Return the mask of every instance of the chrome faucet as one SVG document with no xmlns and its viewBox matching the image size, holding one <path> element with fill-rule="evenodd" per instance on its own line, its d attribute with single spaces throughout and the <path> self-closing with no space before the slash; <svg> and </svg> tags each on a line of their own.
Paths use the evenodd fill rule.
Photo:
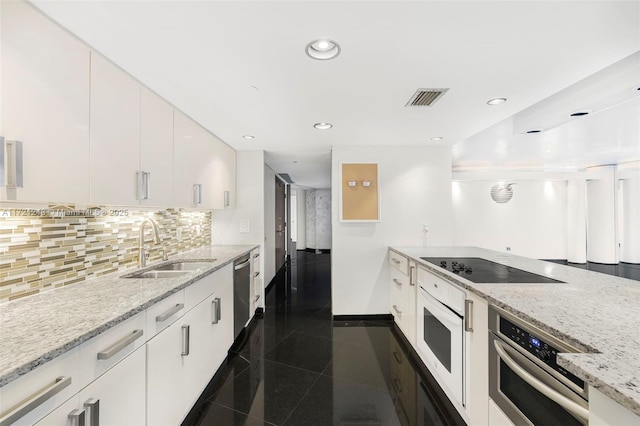
<svg viewBox="0 0 640 426">
<path fill-rule="evenodd" d="M 157 223 L 153 219 L 146 217 L 142 221 L 139 232 L 139 242 L 138 249 L 139 253 L 138 258 L 138 266 L 142 267 L 146 266 L 146 262 L 148 255 L 144 247 L 145 243 L 144 236 L 145 225 L 151 224 L 153 233 L 153 240 L 154 244 L 158 244 L 162 242 L 161 241 L 159 234 Z M 164 250 L 163 260 L 166 260 L 166 250 L 162 249 Z"/>
</svg>

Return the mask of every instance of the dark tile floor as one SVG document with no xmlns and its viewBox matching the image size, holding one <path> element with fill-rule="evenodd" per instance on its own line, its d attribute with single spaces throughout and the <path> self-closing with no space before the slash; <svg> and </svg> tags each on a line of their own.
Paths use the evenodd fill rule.
<svg viewBox="0 0 640 426">
<path fill-rule="evenodd" d="M 390 321 L 333 321 L 331 312 L 330 275 L 330 255 L 301 252 L 279 271 L 266 296 L 266 309 L 262 318 L 256 318 L 239 338 L 224 363 L 182 425 L 338 425 L 349 426 L 372 425 L 445 425 L 463 423 L 448 402 L 437 396 L 438 390 L 420 373 L 415 360 L 409 354 Z"/>
</svg>

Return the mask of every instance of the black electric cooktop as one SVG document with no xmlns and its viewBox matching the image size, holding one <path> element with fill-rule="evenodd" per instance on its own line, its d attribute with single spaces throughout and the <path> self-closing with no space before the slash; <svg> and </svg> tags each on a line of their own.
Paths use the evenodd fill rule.
<svg viewBox="0 0 640 426">
<path fill-rule="evenodd" d="M 424 260 L 449 271 L 475 283 L 563 283 L 563 282 L 541 275 L 536 274 L 480 258 L 448 257 L 420 257 Z"/>
</svg>

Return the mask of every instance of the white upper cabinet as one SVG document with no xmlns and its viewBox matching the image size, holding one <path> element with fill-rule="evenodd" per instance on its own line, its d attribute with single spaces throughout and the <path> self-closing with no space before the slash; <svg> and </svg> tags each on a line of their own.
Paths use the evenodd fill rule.
<svg viewBox="0 0 640 426">
<path fill-rule="evenodd" d="M 236 166 L 236 151 L 225 143 L 213 136 L 214 164 L 214 192 L 213 209 L 233 208 L 235 204 Z"/>
<path fill-rule="evenodd" d="M 145 173 L 142 192 L 139 196 L 142 205 L 166 207 L 172 205 L 173 173 L 173 106 L 145 87 L 141 88 L 141 135 L 140 144 L 141 158 L 140 171 Z"/>
<path fill-rule="evenodd" d="M 182 207 L 212 209 L 214 197 L 214 166 L 213 137 L 194 121 L 179 111 L 174 109 L 174 173 L 173 202 L 175 207 Z"/>
<path fill-rule="evenodd" d="M 140 100 L 141 88 L 138 82 L 122 70 L 100 55 L 92 52 L 91 59 L 91 107 L 90 112 L 91 120 L 90 135 L 91 157 L 90 165 L 91 183 L 91 202 L 97 204 L 128 205 L 138 204 L 137 196 L 136 174 L 140 166 Z"/>
<path fill-rule="evenodd" d="M 89 202 L 89 71 L 90 51 L 88 47 L 35 10 L 31 5 L 21 2 L 1 2 L 1 90 L 2 113 L 0 134 L 7 140 L 17 140 L 23 142 L 23 187 L 7 193 L 7 187 L 0 188 L 0 199 L 16 199 L 20 201 L 49 202 Z"/>
</svg>

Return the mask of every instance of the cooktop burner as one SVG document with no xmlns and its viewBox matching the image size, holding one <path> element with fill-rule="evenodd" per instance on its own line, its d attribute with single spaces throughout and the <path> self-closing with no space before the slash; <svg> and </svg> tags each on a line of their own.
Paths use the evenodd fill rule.
<svg viewBox="0 0 640 426">
<path fill-rule="evenodd" d="M 475 283 L 564 283 L 561 281 L 544 276 L 536 274 L 480 258 L 446 257 L 421 257 L 421 259 L 443 268 Z"/>
</svg>

